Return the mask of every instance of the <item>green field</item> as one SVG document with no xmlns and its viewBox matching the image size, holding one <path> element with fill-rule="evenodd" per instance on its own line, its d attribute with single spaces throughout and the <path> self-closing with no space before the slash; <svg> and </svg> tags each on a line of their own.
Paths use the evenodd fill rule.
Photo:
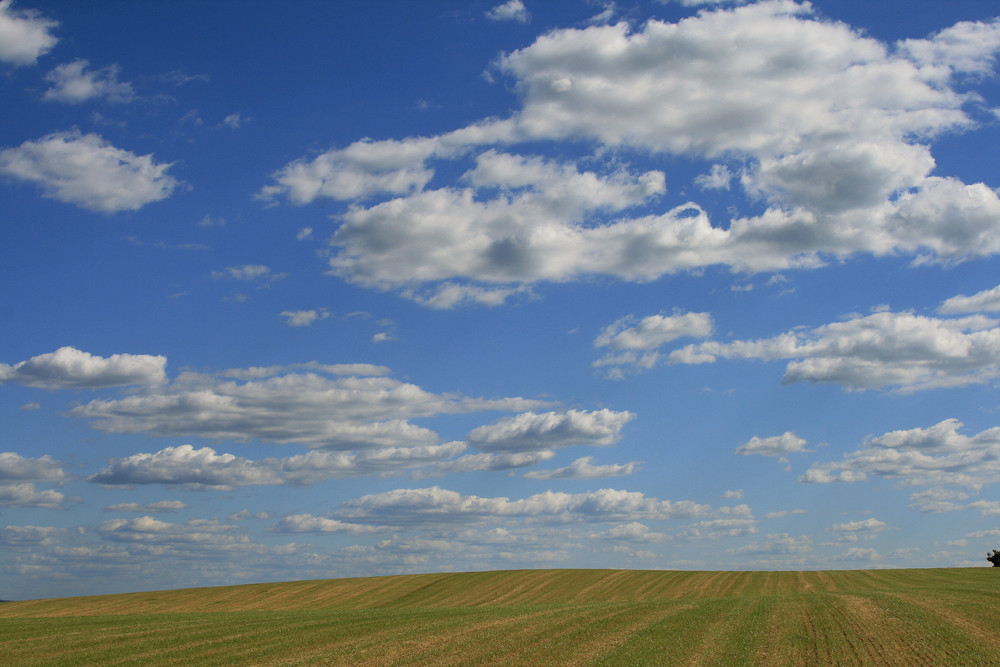
<svg viewBox="0 0 1000 667">
<path fill-rule="evenodd" d="M 609 665 L 679 664 L 728 665 L 1000 665 L 1000 571 L 992 568 L 784 572 L 697 572 L 606 570 L 539 570 L 417 575 L 279 583 L 31 601 L 0 604 L 0 665 L 184 664 L 282 665 L 301 664 L 400 665 L 428 664 Z"/>
</svg>

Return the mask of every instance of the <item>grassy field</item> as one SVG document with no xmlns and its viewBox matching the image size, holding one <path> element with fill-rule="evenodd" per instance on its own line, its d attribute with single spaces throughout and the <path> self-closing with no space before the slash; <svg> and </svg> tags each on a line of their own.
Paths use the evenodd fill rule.
<svg viewBox="0 0 1000 667">
<path fill-rule="evenodd" d="M 789 572 L 703 572 L 596 570 L 540 570 L 418 575 L 280 583 L 18 602 L 0 604 L 0 665 L 184 664 L 281 665 L 303 664 L 398 665 L 432 664 L 603 665 L 687 664 L 716 665 L 1000 665 L 1000 569 L 956 569 Z"/>
</svg>

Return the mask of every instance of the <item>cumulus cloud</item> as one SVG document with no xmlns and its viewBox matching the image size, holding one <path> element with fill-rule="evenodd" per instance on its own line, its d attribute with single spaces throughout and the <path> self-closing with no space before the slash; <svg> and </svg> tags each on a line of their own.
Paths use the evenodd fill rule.
<svg viewBox="0 0 1000 667">
<path fill-rule="evenodd" d="M 843 556 L 844 559 L 850 561 L 862 561 L 867 562 L 879 560 L 881 557 L 877 550 L 870 548 L 865 548 L 853 547 L 848 549 Z"/>
<path fill-rule="evenodd" d="M 740 455 L 758 455 L 783 458 L 790 453 L 806 452 L 811 451 L 805 448 L 807 441 L 789 431 L 779 436 L 765 437 L 754 436 L 747 442 L 739 446 L 734 452 Z"/>
<path fill-rule="evenodd" d="M 861 390 L 892 388 L 900 392 L 959 386 L 985 382 L 1000 375 L 1000 324 L 995 320 L 979 315 L 949 319 L 929 317 L 907 312 L 882 311 L 866 316 L 860 316 L 810 329 L 795 329 L 770 338 L 727 342 L 710 341 L 689 345 L 671 352 L 667 362 L 691 364 L 716 362 L 719 358 L 773 360 L 790 359 L 784 377 L 786 383 L 803 381 L 838 384 L 848 389 Z"/>
<path fill-rule="evenodd" d="M 35 485 L 29 482 L 23 483 L 0 483 L 0 507 L 34 507 L 55 509 L 61 507 L 65 498 L 64 494 L 54 490 L 36 490 Z"/>
<path fill-rule="evenodd" d="M 25 507 L 60 508 L 65 498 L 64 494 L 54 490 L 37 490 L 34 482 L 47 482 L 64 483 L 70 481 L 70 477 L 66 474 L 61 463 L 46 455 L 36 458 L 23 457 L 15 452 L 0 452 L 0 507 Z"/>
<path fill-rule="evenodd" d="M 932 79 L 949 77 L 956 73 L 982 75 L 992 72 L 996 63 L 996 53 L 1000 48 L 1000 17 L 988 22 L 978 22 L 964 21 L 935 33 L 927 39 L 909 39 L 902 42 L 901 49 L 925 70 L 925 75 Z"/>
<path fill-rule="evenodd" d="M 549 470 L 539 470 L 526 473 L 524 478 L 531 479 L 549 480 L 558 479 L 592 479 L 630 475 L 642 464 L 635 461 L 623 464 L 594 465 L 592 455 L 578 459 L 565 467 Z"/>
<path fill-rule="evenodd" d="M 165 522 L 148 516 L 131 519 L 114 519 L 101 523 L 97 530 L 105 540 L 150 545 L 182 545 L 193 548 L 200 546 L 218 546 L 248 544 L 249 539 L 238 526 L 224 525 L 213 519 L 192 519 L 182 524 Z"/>
<path fill-rule="evenodd" d="M 180 501 L 165 500 L 148 503 L 138 503 L 132 502 L 115 504 L 105 507 L 105 511 L 110 512 L 126 511 L 131 512 L 138 512 L 148 514 L 174 511 L 187 508 L 187 504 Z"/>
<path fill-rule="evenodd" d="M 412 418 L 493 410 L 512 411 L 536 407 L 545 403 L 521 398 L 485 399 L 430 393 L 413 384 L 386 377 L 329 376 L 330 369 L 317 364 L 307 372 L 288 372 L 284 367 L 248 369 L 222 377 L 193 372 L 183 373 L 170 383 L 148 388 L 118 399 L 97 400 L 72 408 L 70 415 L 88 420 L 95 429 L 118 433 L 142 433 L 153 436 L 194 437 L 242 441 L 253 439 L 277 444 L 294 443 L 321 449 L 342 450 L 433 445 L 439 443 L 437 433 L 408 421 Z M 378 370 L 365 364 L 365 371 Z"/>
<path fill-rule="evenodd" d="M 49 389 L 94 388 L 134 385 L 149 385 L 163 383 L 166 379 L 166 358 L 162 356 L 123 354 L 115 354 L 105 358 L 67 346 L 50 353 L 41 354 L 13 365 L 0 363 L 0 383 L 9 382 L 34 387 Z"/>
<path fill-rule="evenodd" d="M 281 520 L 274 528 L 274 532 L 295 533 L 307 533 L 326 534 L 337 533 L 364 534 L 384 531 L 384 527 L 369 526 L 344 522 L 334 519 L 315 516 L 308 514 L 291 515 Z"/>
<path fill-rule="evenodd" d="M 863 520 L 854 521 L 843 523 L 833 524 L 829 529 L 831 532 L 843 534 L 852 534 L 876 532 L 884 530 L 888 527 L 886 523 L 873 517 Z"/>
<path fill-rule="evenodd" d="M 328 479 L 390 474 L 440 461 L 459 454 L 466 447 L 461 442 L 407 447 L 391 447 L 359 452 L 334 452 L 314 451 L 283 458 L 267 458 L 255 461 L 227 453 L 218 453 L 210 447 L 195 448 L 191 445 L 168 447 L 153 453 L 140 453 L 122 458 L 113 458 L 106 467 L 87 479 L 92 482 L 104 485 L 124 485 L 147 484 L 182 485 L 194 488 L 228 489 L 249 485 L 309 485 Z"/>
<path fill-rule="evenodd" d="M 494 66 L 513 78 L 522 104 L 509 118 L 488 120 L 438 136 L 359 142 L 287 164 L 260 193 L 261 198 L 304 204 L 322 196 L 351 202 L 332 238 L 331 272 L 358 284 L 397 292 L 432 307 L 499 303 L 537 283 L 606 275 L 629 281 L 651 280 L 673 272 L 720 265 L 739 271 L 770 271 L 821 266 L 831 257 L 912 253 L 922 261 L 955 261 L 1000 253 L 1000 198 L 992 187 L 929 174 L 936 168 L 930 144 L 939 135 L 976 126 L 965 110 L 977 96 L 952 89 L 952 74 L 991 74 L 1000 38 L 1000 22 L 966 22 L 923 39 L 887 45 L 841 24 L 819 18 L 808 3 L 774 0 L 709 10 L 675 23 L 651 19 L 636 29 L 625 23 L 553 30 L 526 47 L 500 56 Z M 656 209 L 667 187 L 662 171 L 635 172 L 616 165 L 589 172 L 578 163 L 517 153 L 517 146 L 534 140 L 589 142 L 627 156 L 630 150 L 655 159 L 671 155 L 713 162 L 710 172 L 695 181 L 703 188 L 740 187 L 747 204 L 765 203 L 765 212 L 714 223 L 696 202 Z M 436 161 L 467 159 L 471 153 L 477 164 L 453 182 L 430 190 Z M 650 210 L 631 216 L 629 209 L 641 205 Z"/>
<path fill-rule="evenodd" d="M 640 492 L 605 489 L 574 494 L 548 491 L 518 500 L 499 497 L 491 498 L 462 494 L 435 486 L 421 489 L 402 489 L 364 496 L 343 502 L 334 514 L 339 518 L 363 521 L 370 524 L 398 526 L 445 522 L 457 523 L 500 518 L 532 518 L 558 522 L 601 522 L 631 520 L 661 520 L 706 517 L 717 514 L 719 510 L 689 501 L 675 502 L 648 497 Z"/>
<path fill-rule="evenodd" d="M 44 455 L 38 458 L 27 458 L 13 452 L 0 452 L 0 483 L 11 481 L 31 481 L 60 482 L 68 481 L 69 477 L 63 469 L 62 464 L 48 455 Z"/>
<path fill-rule="evenodd" d="M 636 414 L 627 411 L 617 412 L 607 409 L 595 411 L 570 410 L 562 413 L 552 412 L 538 414 L 529 412 L 502 419 L 493 425 L 481 426 L 468 433 L 467 440 L 469 444 L 485 452 L 510 452 L 530 450 L 542 450 L 573 445 L 607 446 L 619 441 L 621 428 L 634 418 Z"/>
<path fill-rule="evenodd" d="M 328 318 L 330 315 L 328 309 L 323 308 L 317 309 L 291 311 L 283 311 L 279 314 L 286 319 L 286 323 L 292 327 L 304 327 L 313 324 L 314 322 Z"/>
<path fill-rule="evenodd" d="M 787 533 L 779 533 L 777 534 L 769 534 L 764 542 L 750 544 L 734 549 L 730 549 L 731 553 L 740 554 L 763 555 L 786 555 L 811 553 L 813 546 L 813 541 L 811 537 L 806 535 L 795 537 Z"/>
<path fill-rule="evenodd" d="M 34 64 L 38 57 L 48 52 L 54 47 L 58 40 L 51 32 L 59 23 L 46 18 L 36 11 L 15 9 L 13 0 L 0 0 L 0 60 L 15 66 Z"/>
<path fill-rule="evenodd" d="M 1000 427 L 988 429 L 970 437 L 959 432 L 964 424 L 954 419 L 947 419 L 931 427 L 893 431 L 872 439 L 861 448 L 844 456 L 844 460 L 814 464 L 801 476 L 800 481 L 809 483 L 850 482 L 865 480 L 870 475 L 894 480 L 906 485 L 929 486 L 960 486 L 978 491 L 981 487 L 1000 481 Z M 942 497 L 938 491 L 936 497 L 923 496 L 922 501 L 933 500 L 939 509 L 942 500 L 954 500 L 956 496 Z"/>
<path fill-rule="evenodd" d="M 486 17 L 491 20 L 498 21 L 515 21 L 521 23 L 526 23 L 530 21 L 530 16 L 522 0 L 509 0 L 494 7 L 486 12 Z"/>
<path fill-rule="evenodd" d="M 134 92 L 130 83 L 119 81 L 117 77 L 120 69 L 116 64 L 97 70 L 88 70 L 90 62 L 80 59 L 57 67 L 44 78 L 53 85 L 43 96 L 43 100 L 75 104 L 98 98 L 113 103 L 127 103 L 133 99 Z"/>
<path fill-rule="evenodd" d="M 594 342 L 595 347 L 607 347 L 610 351 L 608 355 L 594 362 L 594 366 L 615 366 L 630 365 L 639 368 L 649 368 L 656 364 L 659 359 L 658 348 L 679 338 L 686 337 L 705 338 L 712 334 L 713 322 L 710 313 L 676 312 L 670 316 L 660 314 L 648 316 L 637 321 L 632 315 L 622 318 L 604 328 Z"/>
<path fill-rule="evenodd" d="M 538 450 L 534 451 L 490 453 L 468 454 L 453 460 L 441 462 L 436 464 L 422 474 L 426 476 L 441 476 L 445 474 L 478 471 L 505 471 L 528 467 L 553 458 L 557 454 L 551 450 Z"/>
<path fill-rule="evenodd" d="M 47 546 L 58 542 L 58 538 L 66 531 L 62 528 L 30 525 L 24 526 L 8 526 L 0 531 L 0 544 L 11 546 L 28 546 L 32 547 Z"/>
<path fill-rule="evenodd" d="M 940 314 L 956 314 L 986 312 L 1000 312 L 1000 285 L 991 289 L 984 290 L 971 296 L 959 295 L 949 298 L 937 309 Z"/>
<path fill-rule="evenodd" d="M 0 149 L 0 173 L 17 180 L 34 183 L 42 189 L 44 196 L 94 211 L 108 213 L 138 210 L 147 204 L 168 198 L 181 183 L 166 173 L 172 164 L 155 162 L 151 154 L 141 156 L 113 146 L 97 134 L 83 134 L 77 130 L 50 134 L 34 141 L 26 141 L 18 147 Z"/>
</svg>

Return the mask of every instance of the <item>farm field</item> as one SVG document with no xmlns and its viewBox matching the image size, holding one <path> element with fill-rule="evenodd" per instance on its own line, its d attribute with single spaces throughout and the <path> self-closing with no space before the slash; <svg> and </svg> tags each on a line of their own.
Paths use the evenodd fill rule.
<svg viewBox="0 0 1000 667">
<path fill-rule="evenodd" d="M 0 603 L 0 665 L 176 664 L 246 665 L 311 664 L 392 665 L 432 664 L 631 665 L 655 664 L 752 665 L 998 665 L 1000 656 L 1000 571 L 984 568 L 953 569 L 774 572 L 701 572 L 604 570 L 537 570 L 415 575 L 280 583 Z"/>
</svg>

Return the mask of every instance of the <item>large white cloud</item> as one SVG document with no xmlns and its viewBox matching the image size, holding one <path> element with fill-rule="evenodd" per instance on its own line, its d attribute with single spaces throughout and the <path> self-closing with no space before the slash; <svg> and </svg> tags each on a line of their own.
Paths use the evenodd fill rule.
<svg viewBox="0 0 1000 667">
<path fill-rule="evenodd" d="M 974 128 L 975 120 L 966 110 L 977 97 L 954 88 L 955 74 L 991 75 L 1000 43 L 1000 22 L 962 23 L 923 40 L 887 45 L 839 23 L 818 19 L 808 4 L 776 0 L 705 12 L 672 24 L 653 19 L 635 28 L 626 23 L 550 31 L 525 48 L 500 56 L 495 66 L 515 79 L 522 107 L 505 120 L 489 120 L 439 136 L 377 141 L 366 140 L 287 165 L 261 193 L 264 198 L 283 197 L 300 204 L 325 196 L 352 202 L 332 240 L 331 271 L 347 280 L 399 293 L 435 308 L 470 303 L 496 305 L 536 282 L 576 280 L 588 275 L 607 275 L 630 281 L 653 279 L 672 272 L 720 264 L 743 272 L 821 266 L 830 255 L 916 253 L 925 261 L 952 261 L 1000 253 L 1000 199 L 991 187 L 931 175 L 936 165 L 929 146 L 943 132 Z M 722 188 L 737 179 L 749 204 L 764 199 L 767 211 L 713 223 L 695 202 L 656 211 L 657 197 L 666 191 L 661 171 L 633 172 L 618 166 L 588 171 L 581 163 L 517 154 L 516 145 L 533 140 L 594 144 L 627 157 L 632 150 L 655 160 L 666 154 L 715 161 L 712 179 L 698 182 Z M 473 152 L 477 165 L 450 184 L 429 191 L 436 160 L 467 159 Z M 654 210 L 629 216 L 629 208 L 642 204 Z"/>
<path fill-rule="evenodd" d="M 880 476 L 909 485 L 936 486 L 950 485 L 967 487 L 977 490 L 986 485 L 1000 482 L 1000 427 L 988 429 L 970 437 L 959 432 L 963 425 L 956 419 L 947 419 L 931 427 L 893 431 L 873 439 L 860 449 L 845 455 L 843 460 L 814 464 L 801 476 L 800 481 L 811 483 L 850 482 L 861 481 L 870 476 Z M 954 496 L 942 496 L 940 492 L 932 497 L 923 496 L 920 500 L 937 502 L 954 500 Z"/>
<path fill-rule="evenodd" d="M 669 363 L 687 364 L 712 363 L 721 358 L 732 359 L 790 360 L 786 367 L 784 382 L 806 381 L 838 384 L 856 390 L 891 388 L 904 392 L 985 382 L 1000 375 L 1000 323 L 988 317 L 977 315 L 958 318 L 935 318 L 912 313 L 883 311 L 821 326 L 811 329 L 795 329 L 770 338 L 727 342 L 710 341 L 689 345 L 673 351 L 667 356 Z"/>
<path fill-rule="evenodd" d="M 428 392 L 415 385 L 387 377 L 336 376 L 337 371 L 350 372 L 351 365 L 339 366 L 307 365 L 311 372 L 290 372 L 284 367 L 249 369 L 224 374 L 229 377 L 184 372 L 170 383 L 143 390 L 121 398 L 92 401 L 71 409 L 70 415 L 89 420 L 94 428 L 117 433 L 143 433 L 154 436 L 195 437 L 244 441 L 250 439 L 279 444 L 296 443 L 310 447 L 339 450 L 438 445 L 436 432 L 408 421 L 413 418 L 491 410 L 514 411 L 536 407 L 545 403 L 521 398 L 482 399 Z M 362 365 L 361 371 L 381 371 L 376 367 Z"/>
<path fill-rule="evenodd" d="M 35 63 L 38 57 L 50 51 L 59 40 L 50 31 L 59 24 L 42 16 L 35 10 L 15 10 L 13 0 L 0 0 L 0 60 L 16 65 L 26 65 Z"/>
<path fill-rule="evenodd" d="M 114 147 L 97 134 L 83 134 L 77 130 L 50 134 L 33 141 L 26 141 L 17 147 L 0 149 L 0 173 L 17 180 L 33 183 L 41 187 L 45 196 L 90 210 L 106 213 L 137 210 L 150 203 L 165 199 L 181 184 L 166 172 L 172 164 L 155 162 L 152 155 L 139 155 Z"/>
<path fill-rule="evenodd" d="M 157 384 L 166 381 L 166 358 L 162 356 L 126 354 L 115 354 L 108 357 L 101 357 L 67 346 L 50 353 L 41 354 L 13 365 L 0 363 L 0 383 L 7 382 L 48 389 L 87 388 Z"/>
</svg>

